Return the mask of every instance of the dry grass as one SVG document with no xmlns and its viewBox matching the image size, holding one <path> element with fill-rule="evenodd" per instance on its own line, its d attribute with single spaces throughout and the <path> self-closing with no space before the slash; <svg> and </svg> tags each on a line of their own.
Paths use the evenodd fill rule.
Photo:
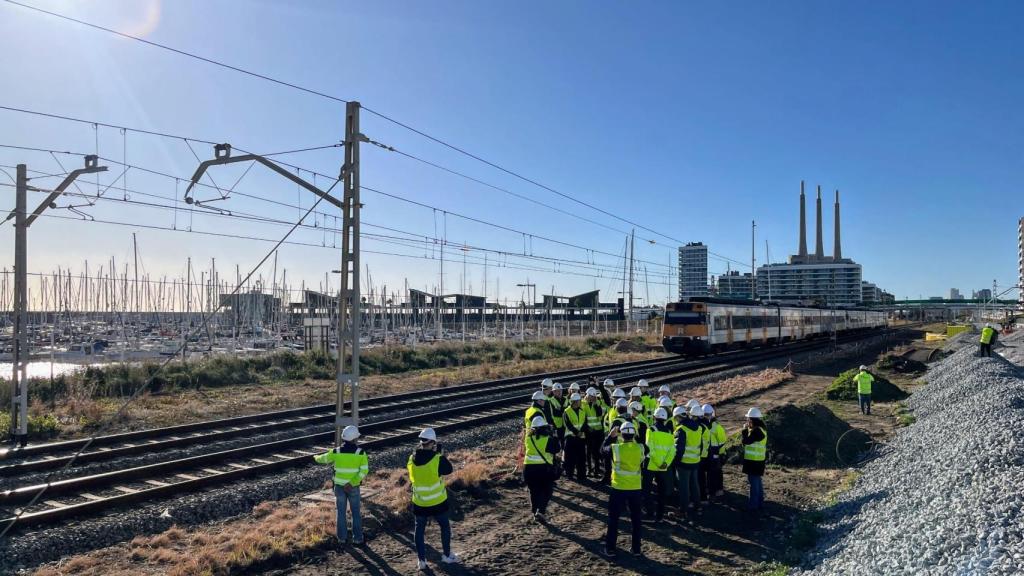
<svg viewBox="0 0 1024 576">
<path fill-rule="evenodd" d="M 704 403 L 715 405 L 773 387 L 794 378 L 793 372 L 789 369 L 783 370 L 771 368 L 761 371 L 732 377 L 724 380 L 702 385 L 686 391 L 685 395 L 675 395 L 676 404 L 685 403 L 690 398 L 695 398 Z"/>
</svg>

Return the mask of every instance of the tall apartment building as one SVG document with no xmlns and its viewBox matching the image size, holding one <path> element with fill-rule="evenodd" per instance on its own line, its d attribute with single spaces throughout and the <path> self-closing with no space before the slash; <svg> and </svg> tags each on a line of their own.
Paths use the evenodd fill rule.
<svg viewBox="0 0 1024 576">
<path fill-rule="evenodd" d="M 678 286 L 679 301 L 686 301 L 693 297 L 708 296 L 708 253 L 707 246 L 699 242 L 685 244 L 687 245 L 678 248 L 678 263 L 679 267 Z"/>
<path fill-rule="evenodd" d="M 740 273 L 737 271 L 731 271 L 717 277 L 717 292 L 716 296 L 723 298 L 737 298 L 748 299 L 751 297 L 752 283 L 753 281 L 751 273 Z"/>
</svg>

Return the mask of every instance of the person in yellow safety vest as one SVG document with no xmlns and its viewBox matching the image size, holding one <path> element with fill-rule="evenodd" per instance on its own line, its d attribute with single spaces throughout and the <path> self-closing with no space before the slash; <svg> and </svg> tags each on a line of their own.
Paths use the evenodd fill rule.
<svg viewBox="0 0 1024 576">
<path fill-rule="evenodd" d="M 341 435 L 342 445 L 323 454 L 314 456 L 314 460 L 320 464 L 333 464 L 334 474 L 333 492 L 336 498 L 337 516 L 337 528 L 336 533 L 339 547 L 347 543 L 346 509 L 350 508 L 352 517 L 352 543 L 359 546 L 364 542 L 361 520 L 360 484 L 368 473 L 368 455 L 356 444 L 360 434 L 356 426 L 349 425 L 344 428 Z"/>
<path fill-rule="evenodd" d="M 573 392 L 569 399 L 569 403 L 564 412 L 565 436 L 565 450 L 564 473 L 567 479 L 573 479 L 575 474 L 575 481 L 582 482 L 586 481 L 586 442 L 587 416 L 582 404 L 582 396 L 577 392 Z"/>
<path fill-rule="evenodd" d="M 531 399 L 532 403 L 525 411 L 524 424 L 524 430 L 529 430 L 532 419 L 538 415 L 545 415 L 546 413 L 547 396 L 541 391 L 533 392 Z"/>
<path fill-rule="evenodd" d="M 727 433 L 716 417 L 714 409 L 710 404 L 704 404 L 702 408 L 711 430 L 711 435 L 709 453 L 710 460 L 708 478 L 708 490 L 712 497 L 720 497 L 724 496 L 723 460 L 724 454 L 721 453 L 727 441 Z"/>
<path fill-rule="evenodd" d="M 659 387 L 657 401 L 659 407 L 666 407 L 667 412 L 675 408 L 675 403 L 671 396 L 671 388 L 667 385 L 663 385 Z M 667 400 L 668 405 L 664 404 Z"/>
<path fill-rule="evenodd" d="M 638 386 L 634 386 L 630 391 L 628 400 L 630 405 L 634 402 L 639 402 L 644 408 L 639 412 L 645 414 L 646 408 L 643 402 L 643 394 L 642 389 Z"/>
<path fill-rule="evenodd" d="M 598 389 L 591 387 L 586 390 L 583 408 L 586 418 L 586 431 L 585 435 L 586 447 L 586 458 L 588 475 L 593 478 L 602 478 L 600 447 L 606 433 L 604 429 L 606 408 L 603 404 Z"/>
<path fill-rule="evenodd" d="M 645 379 L 639 379 L 637 385 L 641 390 L 641 402 L 643 403 L 645 411 L 645 415 L 649 420 L 653 418 L 653 413 L 658 407 L 656 398 L 651 393 L 649 382 Z"/>
<path fill-rule="evenodd" d="M 676 480 L 678 496 L 678 505 L 680 518 L 699 516 L 701 512 L 698 474 L 702 449 L 703 430 L 700 422 L 703 412 L 699 405 L 687 410 L 681 407 L 675 410 L 677 425 L 675 433 L 676 455 Z"/>
<path fill-rule="evenodd" d="M 553 493 L 556 476 L 556 467 L 560 465 L 556 456 L 561 448 L 558 440 L 543 416 L 536 416 L 531 423 L 531 429 L 524 442 L 523 476 L 529 491 L 531 503 L 531 513 L 535 521 L 540 522 L 546 521 L 547 507 Z"/>
<path fill-rule="evenodd" d="M 992 346 L 997 336 L 997 332 L 990 324 L 986 324 L 982 330 L 979 342 L 980 346 L 979 353 L 980 357 L 991 357 Z"/>
<path fill-rule="evenodd" d="M 611 485 L 607 530 L 605 542 L 604 555 L 609 558 L 614 558 L 616 554 L 619 518 L 625 507 L 629 508 L 632 532 L 631 549 L 633 555 L 642 560 L 642 470 L 645 457 L 645 446 L 636 442 L 636 428 L 631 422 L 625 422 L 620 426 L 614 426 L 602 446 L 602 451 L 608 453 L 612 462 Z"/>
<path fill-rule="evenodd" d="M 451 564 L 458 563 L 459 558 L 451 549 L 451 533 L 449 517 L 449 507 L 444 476 L 453 473 L 453 465 L 443 454 L 438 444 L 435 430 L 426 427 L 419 435 L 419 446 L 408 459 L 407 467 L 412 495 L 412 505 L 415 522 L 414 538 L 418 561 L 418 570 L 427 571 L 425 539 L 426 523 L 432 518 L 437 521 L 441 532 L 443 554 L 441 558 L 442 563 Z"/>
<path fill-rule="evenodd" d="M 857 384 L 857 388 L 860 410 L 863 414 L 870 415 L 871 411 L 871 402 L 872 386 L 874 379 L 873 375 L 868 371 L 866 365 L 860 365 L 858 374 L 854 375 L 854 380 Z"/>
<path fill-rule="evenodd" d="M 751 407 L 746 414 L 747 420 L 741 433 L 741 440 L 744 448 L 743 473 L 747 475 L 750 488 L 748 511 L 756 514 L 763 508 L 764 502 L 763 477 L 765 469 L 767 441 L 768 437 L 766 427 L 762 419 L 762 414 L 758 407 Z"/>
<path fill-rule="evenodd" d="M 552 386 L 551 390 L 552 394 L 549 398 L 549 416 L 548 420 L 549 424 L 552 428 L 552 432 L 558 436 L 560 441 L 564 439 L 564 418 L 565 400 L 563 396 L 563 387 L 561 383 L 555 382 Z"/>
<path fill-rule="evenodd" d="M 625 397 L 620 397 L 615 402 L 615 407 L 611 409 L 606 417 L 606 422 L 609 433 L 611 429 L 619 427 L 627 421 L 628 415 L 628 403 Z M 604 467 L 602 478 L 602 483 L 609 484 L 611 479 L 611 454 L 602 449 L 601 452 L 603 457 Z"/>
<path fill-rule="evenodd" d="M 576 382 L 572 382 L 568 387 L 568 391 L 570 396 L 574 393 L 580 393 L 582 397 L 582 394 L 580 384 Z"/>
<path fill-rule="evenodd" d="M 698 482 L 701 501 L 705 503 L 710 501 L 709 482 L 708 482 L 710 454 L 711 432 L 711 427 L 702 404 L 698 420 L 701 426 L 701 442 L 702 446 L 701 451 L 701 458 L 698 469 Z"/>
<path fill-rule="evenodd" d="M 650 422 L 645 414 L 645 410 L 643 404 L 637 401 L 633 401 L 629 405 L 627 414 L 629 419 L 638 430 L 637 437 L 639 443 L 645 443 L 647 431 L 650 427 Z"/>
<path fill-rule="evenodd" d="M 669 487 L 673 480 L 671 467 L 675 459 L 676 450 L 672 425 L 668 421 L 668 412 L 664 407 L 660 407 L 654 411 L 654 422 L 647 432 L 646 445 L 648 458 L 643 477 L 647 516 L 659 522 L 664 518 L 665 507 L 669 492 Z M 658 492 L 653 489 L 656 483 Z"/>
</svg>

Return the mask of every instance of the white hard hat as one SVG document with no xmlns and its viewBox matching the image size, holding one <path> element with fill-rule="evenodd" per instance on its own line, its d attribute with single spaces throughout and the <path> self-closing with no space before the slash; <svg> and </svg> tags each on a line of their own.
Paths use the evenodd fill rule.
<svg viewBox="0 0 1024 576">
<path fill-rule="evenodd" d="M 436 435 L 435 431 L 431 428 L 426 428 L 417 436 L 423 441 L 436 441 Z"/>
<path fill-rule="evenodd" d="M 353 425 L 349 425 L 344 428 L 341 435 L 342 440 L 347 441 L 351 441 L 355 440 L 360 437 L 360 434 L 357 427 Z"/>
<path fill-rule="evenodd" d="M 694 406 L 690 408 L 689 414 L 692 416 L 703 416 L 704 413 L 702 407 L 699 405 L 694 405 Z"/>
<path fill-rule="evenodd" d="M 758 407 L 752 407 L 747 411 L 746 416 L 748 418 L 762 418 L 762 413 Z"/>
<path fill-rule="evenodd" d="M 556 382 L 551 386 L 552 390 L 562 390 L 563 388 L 562 384 L 557 382 Z"/>
<path fill-rule="evenodd" d="M 671 407 L 674 403 L 671 398 L 667 397 L 661 397 L 663 398 L 659 399 L 658 404 L 661 407 Z"/>
<path fill-rule="evenodd" d="M 629 435 L 635 434 L 636 432 L 635 426 L 630 422 L 625 422 L 620 426 L 620 431 L 622 434 Z"/>
<path fill-rule="evenodd" d="M 659 387 L 658 392 L 670 392 L 670 389 L 668 385 L 663 385 Z"/>
<path fill-rule="evenodd" d="M 573 382 L 569 385 L 568 389 L 571 391 L 578 391 L 580 390 L 580 386 L 577 382 Z"/>
<path fill-rule="evenodd" d="M 605 379 L 603 382 L 603 386 L 608 387 L 614 387 L 615 383 L 612 379 Z"/>
<path fill-rule="evenodd" d="M 579 401 L 582 399 L 581 395 L 577 392 L 575 392 L 571 394 L 570 399 L 571 402 Z"/>
<path fill-rule="evenodd" d="M 648 381 L 645 379 L 639 379 L 636 385 L 642 388 L 643 387 L 648 387 L 649 385 Z"/>
<path fill-rule="evenodd" d="M 620 388 L 616 388 L 613 392 L 611 396 L 613 398 L 625 398 L 626 396 L 625 392 Z"/>
<path fill-rule="evenodd" d="M 700 406 L 700 402 L 695 399 L 691 399 L 687 401 L 686 406 L 687 408 L 691 408 L 695 406 Z"/>
<path fill-rule="evenodd" d="M 642 402 L 634 401 L 629 404 L 629 409 L 636 413 L 642 412 L 644 408 Z"/>
<path fill-rule="evenodd" d="M 658 408 L 654 413 L 654 418 L 657 419 L 663 420 L 668 418 L 668 412 L 663 408 Z"/>
<path fill-rule="evenodd" d="M 547 426 L 547 422 L 543 416 L 538 415 L 534 417 L 531 421 L 531 429 L 541 428 Z"/>
<path fill-rule="evenodd" d="M 673 417 L 686 415 L 686 408 L 682 406 L 678 406 L 673 409 L 672 415 L 675 416 Z"/>
<path fill-rule="evenodd" d="M 987 328 L 991 328 L 991 324 L 990 323 L 986 323 L 985 326 Z"/>
<path fill-rule="evenodd" d="M 541 383 L 541 387 L 544 388 L 550 388 L 553 384 L 553 380 L 550 378 L 544 378 Z"/>
<path fill-rule="evenodd" d="M 702 407 L 703 413 L 706 415 L 713 415 L 715 412 L 713 407 L 709 404 L 704 404 Z"/>
<path fill-rule="evenodd" d="M 624 398 L 620 398 L 616 401 L 615 405 L 617 408 L 620 407 L 628 407 L 628 403 L 626 399 Z"/>
<path fill-rule="evenodd" d="M 858 368 L 862 371 L 866 371 L 868 369 L 866 365 L 862 365 Z"/>
<path fill-rule="evenodd" d="M 546 400 L 547 398 L 544 394 L 544 393 L 540 391 L 535 391 L 532 396 L 532 400 L 537 401 L 542 400 Z"/>
<path fill-rule="evenodd" d="M 596 388 L 590 387 L 586 390 L 586 395 L 595 397 L 599 396 L 599 392 Z"/>
<path fill-rule="evenodd" d="M 641 388 L 638 386 L 634 386 L 630 391 L 630 396 L 641 396 L 642 394 Z"/>
</svg>

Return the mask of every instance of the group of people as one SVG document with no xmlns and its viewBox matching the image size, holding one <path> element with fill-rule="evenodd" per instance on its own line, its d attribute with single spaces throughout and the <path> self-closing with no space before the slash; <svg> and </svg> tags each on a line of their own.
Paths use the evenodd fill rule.
<svg viewBox="0 0 1024 576">
<path fill-rule="evenodd" d="M 436 432 L 431 428 L 426 428 L 418 436 L 419 442 L 413 453 L 409 457 L 406 465 L 411 489 L 411 505 L 415 521 L 415 545 L 417 554 L 418 570 L 427 570 L 425 538 L 425 529 L 430 520 L 436 521 L 440 528 L 442 544 L 442 563 L 453 564 L 460 562 L 457 554 L 451 551 L 451 531 L 448 513 L 449 507 L 445 477 L 453 472 L 453 466 L 442 451 L 437 441 Z M 322 464 L 332 464 L 334 469 L 333 489 L 337 505 L 337 535 L 339 546 L 348 544 L 348 530 L 345 511 L 351 510 L 352 522 L 352 545 L 364 544 L 360 506 L 360 485 L 369 472 L 367 453 L 358 444 L 359 432 L 357 427 L 350 425 L 342 430 L 341 445 L 325 453 L 314 456 L 316 462 Z"/>
<path fill-rule="evenodd" d="M 610 486 L 605 556 L 615 557 L 619 518 L 628 508 L 632 530 L 632 553 L 641 555 L 643 515 L 653 522 L 662 522 L 671 506 L 682 520 L 694 522 L 702 515 L 702 506 L 724 495 L 722 464 L 728 435 L 716 418 L 714 407 L 694 399 L 676 407 L 668 386 L 662 385 L 654 396 L 643 378 L 627 393 L 610 379 L 598 386 L 596 380 L 583 392 L 578 382 L 566 386 L 545 378 L 525 412 L 522 451 L 523 475 L 530 494 L 531 514 L 537 522 L 546 522 L 547 508 L 557 480 L 563 476 L 578 482 L 599 482 Z M 748 476 L 750 487 L 749 511 L 759 513 L 764 503 L 762 478 L 765 469 L 767 430 L 758 407 L 747 411 L 747 421 L 739 436 L 743 449 L 743 472 Z"/>
</svg>

